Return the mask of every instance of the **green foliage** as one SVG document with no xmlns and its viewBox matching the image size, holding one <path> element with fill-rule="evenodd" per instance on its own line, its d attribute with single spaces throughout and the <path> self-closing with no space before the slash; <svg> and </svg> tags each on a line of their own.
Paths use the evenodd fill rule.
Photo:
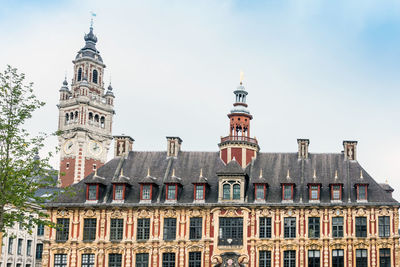
<svg viewBox="0 0 400 267">
<path fill-rule="evenodd" d="M 56 196 L 53 194 L 48 194 L 44 196 L 38 196 L 37 193 L 39 189 L 45 190 L 56 186 L 56 179 L 57 173 L 53 170 L 49 164 L 49 160 L 52 155 L 50 152 L 46 157 L 38 158 L 38 153 L 43 146 L 47 135 L 43 133 L 32 137 L 24 127 L 25 122 L 32 117 L 32 113 L 44 105 L 45 103 L 38 100 L 33 91 L 33 83 L 25 83 L 25 75 L 16 71 L 18 70 L 9 66 L 0 74 L 0 231 L 4 232 L 5 227 L 13 226 L 17 221 L 21 224 L 23 228 L 30 230 L 36 224 L 40 223 L 46 225 L 51 226 L 50 222 L 46 220 L 46 214 L 43 204 Z"/>
</svg>

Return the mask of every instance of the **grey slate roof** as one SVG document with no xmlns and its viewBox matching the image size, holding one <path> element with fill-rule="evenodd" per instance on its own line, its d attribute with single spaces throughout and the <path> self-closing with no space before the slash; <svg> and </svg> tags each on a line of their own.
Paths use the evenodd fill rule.
<svg viewBox="0 0 400 267">
<path fill-rule="evenodd" d="M 165 189 L 166 183 L 179 181 L 178 194 L 178 203 L 185 204 L 193 204 L 193 197 L 194 183 L 198 183 L 201 168 L 203 177 L 207 177 L 206 203 L 197 205 L 206 205 L 218 203 L 218 176 L 244 174 L 246 183 L 245 194 L 245 202 L 240 205 L 254 205 L 254 183 L 260 180 L 260 170 L 262 169 L 262 181 L 268 183 L 266 205 L 287 205 L 281 201 L 282 189 L 282 184 L 294 184 L 294 196 L 293 205 L 341 205 L 337 203 L 331 203 L 330 196 L 330 184 L 342 184 L 343 188 L 342 196 L 342 205 L 357 204 L 355 184 L 368 184 L 368 202 L 361 205 L 398 205 L 397 201 L 363 169 L 358 162 L 345 160 L 344 155 L 340 153 L 320 154 L 309 153 L 309 159 L 298 159 L 297 153 L 258 153 L 257 158 L 250 163 L 246 168 L 242 169 L 236 161 L 232 161 L 226 165 L 219 157 L 219 152 L 189 152 L 181 151 L 177 158 L 171 157 L 167 158 L 167 152 L 142 152 L 134 151 L 129 153 L 127 158 L 114 158 L 98 169 L 97 176 L 105 178 L 104 185 L 101 185 L 100 196 L 98 205 L 112 204 L 112 182 L 114 177 L 119 175 L 122 168 L 124 175 L 130 179 L 131 186 L 128 186 L 124 205 L 139 205 L 140 191 L 140 183 L 144 181 L 154 181 L 152 204 L 165 205 Z M 72 187 L 79 193 L 73 196 L 64 196 L 51 205 L 58 206 L 67 205 L 83 205 L 85 201 L 85 183 L 98 179 L 93 173 Z M 321 184 L 321 196 L 319 204 L 309 203 L 308 184 Z M 152 179 L 147 175 L 150 168 Z M 171 176 L 175 169 L 175 177 Z"/>
</svg>

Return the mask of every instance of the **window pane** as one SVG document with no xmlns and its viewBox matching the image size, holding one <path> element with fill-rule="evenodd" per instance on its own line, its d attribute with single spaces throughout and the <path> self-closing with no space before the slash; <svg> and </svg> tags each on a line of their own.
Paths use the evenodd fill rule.
<svg viewBox="0 0 400 267">
<path fill-rule="evenodd" d="M 332 220 L 332 236 L 335 237 L 343 237 L 343 217 L 333 217 Z"/>
<path fill-rule="evenodd" d="M 164 240 L 174 240 L 176 237 L 176 218 L 165 218 L 164 221 Z"/>
<path fill-rule="evenodd" d="M 115 188 L 115 199 L 118 200 L 123 200 L 123 185 L 116 185 Z"/>
<path fill-rule="evenodd" d="M 356 237 L 366 237 L 367 235 L 367 218 L 365 217 L 356 217 L 355 223 L 356 231 Z"/>
<path fill-rule="evenodd" d="M 295 238 L 296 236 L 296 218 L 291 217 L 288 217 L 284 218 L 284 237 L 287 238 Z"/>
<path fill-rule="evenodd" d="M 201 239 L 202 235 L 202 218 L 190 218 L 190 225 L 189 238 L 192 239 Z"/>
<path fill-rule="evenodd" d="M 137 222 L 137 239 L 140 240 L 147 240 L 149 239 L 150 229 L 150 220 L 149 218 L 146 218 L 142 219 L 138 219 Z"/>
<path fill-rule="evenodd" d="M 240 245 L 242 244 L 243 234 L 243 218 L 229 218 L 221 217 L 223 218 L 219 218 L 219 245 Z"/>
<path fill-rule="evenodd" d="M 256 199 L 260 200 L 265 199 L 265 189 L 264 185 L 256 185 Z"/>
<path fill-rule="evenodd" d="M 332 267 L 344 267 L 344 251 L 342 250 L 332 250 Z"/>
<path fill-rule="evenodd" d="M 290 185 L 284 185 L 284 200 L 291 200 L 292 198 L 292 186 Z"/>
<path fill-rule="evenodd" d="M 109 254 L 109 267 L 121 267 L 122 259 L 122 255 L 120 254 Z"/>
<path fill-rule="evenodd" d="M 175 267 L 175 253 L 163 253 L 163 256 L 162 267 Z"/>
<path fill-rule="evenodd" d="M 390 235 L 390 217 L 388 216 L 380 216 L 379 219 L 379 236 L 382 237 L 389 237 Z"/>
<path fill-rule="evenodd" d="M 66 241 L 68 240 L 69 232 L 69 226 L 70 222 L 69 219 L 65 218 L 61 218 L 57 219 L 57 226 L 56 237 L 56 241 Z"/>
<path fill-rule="evenodd" d="M 228 184 L 224 184 L 223 187 L 223 199 L 230 199 L 230 185 Z"/>
<path fill-rule="evenodd" d="M 357 249 L 356 252 L 356 267 L 368 267 L 367 252 L 367 250 L 365 249 Z"/>
<path fill-rule="evenodd" d="M 234 184 L 233 187 L 233 199 L 235 200 L 240 199 L 240 185 L 238 184 Z"/>
<path fill-rule="evenodd" d="M 150 192 L 151 188 L 149 187 L 152 185 L 142 185 L 142 199 L 145 200 L 150 200 L 151 196 L 150 197 Z"/>
<path fill-rule="evenodd" d="M 318 217 L 313 217 L 309 218 L 309 237 L 312 238 L 318 238 L 320 234 L 320 218 Z"/>
<path fill-rule="evenodd" d="M 189 267 L 201 267 L 201 252 L 189 252 Z"/>
<path fill-rule="evenodd" d="M 296 265 L 296 256 L 295 251 L 291 250 L 289 251 L 284 251 L 284 267 L 295 267 Z"/>
<path fill-rule="evenodd" d="M 271 267 L 271 251 L 260 251 L 259 254 L 259 267 Z"/>
<path fill-rule="evenodd" d="M 146 253 L 139 253 L 137 254 L 136 255 L 136 267 L 148 267 L 149 259 L 149 255 Z"/>
<path fill-rule="evenodd" d="M 262 217 L 260 218 L 259 229 L 259 234 L 260 238 L 271 238 L 272 229 L 271 224 L 271 218 L 267 217 Z"/>
<path fill-rule="evenodd" d="M 196 192 L 195 197 L 196 195 L 196 200 L 203 200 L 204 198 L 204 185 L 197 185 L 195 186 L 196 188 Z"/>
<path fill-rule="evenodd" d="M 82 265 L 80 266 L 85 267 L 93 267 L 94 265 L 95 255 L 93 254 L 82 254 Z"/>
<path fill-rule="evenodd" d="M 176 185 L 170 185 L 166 186 L 168 187 L 168 192 L 167 199 L 170 200 L 175 200 L 176 198 Z"/>
<path fill-rule="evenodd" d="M 359 200 L 366 200 L 366 186 L 364 185 L 359 185 L 358 188 L 358 194 Z"/>
<path fill-rule="evenodd" d="M 54 267 L 66 267 L 67 263 L 67 254 L 55 254 L 54 257 Z"/>
<path fill-rule="evenodd" d="M 380 267 L 389 267 L 391 266 L 390 249 L 386 248 L 379 250 L 379 257 Z"/>
<path fill-rule="evenodd" d="M 95 240 L 96 236 L 96 229 L 97 219 L 93 218 L 88 218 L 84 219 L 83 240 L 86 241 L 91 241 Z"/>
<path fill-rule="evenodd" d="M 124 229 L 123 223 L 123 219 L 111 219 L 110 228 L 110 240 L 122 240 L 123 238 L 123 227 Z"/>
</svg>

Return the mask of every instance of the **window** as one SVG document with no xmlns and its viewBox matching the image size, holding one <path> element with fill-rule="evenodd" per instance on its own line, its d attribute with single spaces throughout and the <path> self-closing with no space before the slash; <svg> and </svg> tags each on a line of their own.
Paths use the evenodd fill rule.
<svg viewBox="0 0 400 267">
<path fill-rule="evenodd" d="M 136 255 L 136 267 L 148 267 L 149 259 L 149 255 L 146 253 L 139 253 L 137 254 Z"/>
<path fill-rule="evenodd" d="M 27 240 L 27 244 L 26 253 L 27 256 L 31 256 L 32 244 L 32 240 Z"/>
<path fill-rule="evenodd" d="M 98 198 L 98 185 L 87 185 L 87 200 L 97 200 Z"/>
<path fill-rule="evenodd" d="M 22 245 L 23 239 L 18 239 L 17 252 L 18 255 L 22 255 Z"/>
<path fill-rule="evenodd" d="M 111 219 L 110 228 L 110 240 L 115 241 L 124 239 L 123 238 L 123 227 L 124 229 L 123 222 L 125 220 L 121 219 Z"/>
<path fill-rule="evenodd" d="M 320 267 L 320 251 L 318 250 L 309 250 L 308 253 L 308 267 Z"/>
<path fill-rule="evenodd" d="M 8 254 L 13 254 L 13 243 L 14 239 L 15 238 L 9 237 L 8 250 Z"/>
<path fill-rule="evenodd" d="M 224 184 L 223 187 L 223 199 L 230 199 L 230 185 L 228 184 Z"/>
<path fill-rule="evenodd" d="M 81 267 L 94 267 L 94 265 L 95 255 L 93 254 L 82 254 L 82 262 Z"/>
<path fill-rule="evenodd" d="M 125 186 L 121 184 L 115 184 L 114 187 L 114 200 L 123 200 L 124 198 L 124 192 Z"/>
<path fill-rule="evenodd" d="M 389 248 L 379 249 L 379 266 L 382 267 L 390 267 L 391 265 L 390 253 L 390 249 Z"/>
<path fill-rule="evenodd" d="M 310 200 L 319 200 L 319 185 L 311 185 L 309 189 L 310 191 Z"/>
<path fill-rule="evenodd" d="M 38 224 L 37 229 L 37 235 L 39 236 L 43 236 L 44 234 L 44 225 L 42 224 Z"/>
<path fill-rule="evenodd" d="M 189 237 L 191 240 L 196 239 L 201 239 L 202 235 L 202 218 L 190 218 L 190 229 L 189 233 L 190 237 Z"/>
<path fill-rule="evenodd" d="M 379 236 L 382 237 L 389 237 L 390 235 L 390 217 L 388 216 L 380 216 L 379 219 Z"/>
<path fill-rule="evenodd" d="M 69 219 L 65 218 L 61 218 L 57 219 L 57 228 L 56 237 L 56 241 L 66 241 L 68 240 L 69 232 Z"/>
<path fill-rule="evenodd" d="M 265 200 L 265 185 L 259 184 L 257 185 L 255 185 L 255 192 L 256 200 Z"/>
<path fill-rule="evenodd" d="M 283 200 L 293 200 L 293 185 L 283 185 Z"/>
<path fill-rule="evenodd" d="M 175 253 L 163 253 L 163 255 L 162 259 L 163 259 L 162 263 L 162 267 L 175 267 Z"/>
<path fill-rule="evenodd" d="M 334 238 L 343 237 L 343 217 L 333 217 L 332 220 L 332 235 Z"/>
<path fill-rule="evenodd" d="M 267 217 L 261 217 L 259 220 L 259 237 L 262 238 L 271 238 L 272 229 L 271 224 L 271 218 Z"/>
<path fill-rule="evenodd" d="M 295 267 L 296 265 L 296 252 L 294 250 L 290 250 L 288 251 L 284 251 L 284 267 Z"/>
<path fill-rule="evenodd" d="M 331 196 L 332 200 L 341 200 L 341 185 L 332 185 L 331 190 Z"/>
<path fill-rule="evenodd" d="M 243 233 L 243 218 L 220 218 L 219 227 L 219 245 L 242 245 Z"/>
<path fill-rule="evenodd" d="M 287 217 L 285 218 L 284 219 L 284 238 L 295 238 L 296 236 L 296 218 L 292 217 Z"/>
<path fill-rule="evenodd" d="M 96 83 L 97 85 L 98 81 L 98 74 L 97 70 L 93 70 L 93 75 L 92 79 L 93 83 Z"/>
<path fill-rule="evenodd" d="M 79 68 L 78 71 L 78 75 L 77 80 L 80 81 L 82 80 L 82 68 Z"/>
<path fill-rule="evenodd" d="M 367 200 L 367 186 L 365 185 L 358 185 L 357 188 L 357 200 Z"/>
<path fill-rule="evenodd" d="M 365 217 L 356 217 L 355 219 L 356 237 L 367 237 L 367 218 Z"/>
<path fill-rule="evenodd" d="M 332 250 L 332 267 L 344 267 L 344 251 L 342 250 Z"/>
<path fill-rule="evenodd" d="M 205 198 L 205 186 L 200 184 L 196 184 L 195 187 L 195 200 L 204 200 Z"/>
<path fill-rule="evenodd" d="M 149 218 L 146 218 L 142 219 L 138 219 L 137 222 L 137 239 L 140 240 L 147 240 L 149 239 L 150 229 L 150 220 Z"/>
<path fill-rule="evenodd" d="M 236 200 L 240 199 L 240 185 L 238 184 L 234 184 L 233 187 L 233 199 Z"/>
<path fill-rule="evenodd" d="M 312 217 L 308 218 L 308 232 L 309 238 L 319 238 L 320 234 L 320 218 L 318 217 Z"/>
<path fill-rule="evenodd" d="M 164 221 L 164 240 L 174 240 L 176 237 L 176 218 L 165 218 Z"/>
<path fill-rule="evenodd" d="M 120 254 L 109 254 L 109 267 L 121 267 L 122 259 L 122 255 Z"/>
<path fill-rule="evenodd" d="M 201 252 L 189 252 L 189 267 L 201 267 Z"/>
<path fill-rule="evenodd" d="M 356 267 L 368 267 L 367 254 L 367 250 L 365 249 L 357 249 L 356 252 Z"/>
<path fill-rule="evenodd" d="M 54 257 L 54 267 L 66 267 L 67 265 L 67 254 L 55 254 Z"/>
<path fill-rule="evenodd" d="M 177 186 L 175 185 L 167 185 L 167 200 L 174 200 L 178 199 L 176 197 Z"/>
<path fill-rule="evenodd" d="M 142 184 L 141 187 L 141 200 L 151 200 L 151 185 L 147 184 Z"/>
<path fill-rule="evenodd" d="M 43 249 L 43 244 L 37 244 L 36 247 L 36 259 L 42 259 Z"/>
<path fill-rule="evenodd" d="M 225 200 L 240 200 L 241 198 L 241 190 L 240 181 L 237 181 L 234 180 L 230 181 L 224 181 L 222 187 L 222 199 Z"/>
<path fill-rule="evenodd" d="M 94 218 L 87 218 L 85 219 L 84 220 L 83 237 L 83 241 L 94 241 L 96 237 L 96 228 L 97 220 Z"/>
<path fill-rule="evenodd" d="M 271 251 L 260 251 L 259 254 L 259 267 L 271 267 Z"/>
</svg>

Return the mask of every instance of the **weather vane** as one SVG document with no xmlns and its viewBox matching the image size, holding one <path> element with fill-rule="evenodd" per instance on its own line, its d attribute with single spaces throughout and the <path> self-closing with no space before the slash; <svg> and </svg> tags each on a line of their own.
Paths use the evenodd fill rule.
<svg viewBox="0 0 400 267">
<path fill-rule="evenodd" d="M 93 27 L 93 18 L 97 16 L 96 15 L 95 13 L 91 11 L 90 13 L 91 15 L 91 21 L 90 26 Z"/>
</svg>

